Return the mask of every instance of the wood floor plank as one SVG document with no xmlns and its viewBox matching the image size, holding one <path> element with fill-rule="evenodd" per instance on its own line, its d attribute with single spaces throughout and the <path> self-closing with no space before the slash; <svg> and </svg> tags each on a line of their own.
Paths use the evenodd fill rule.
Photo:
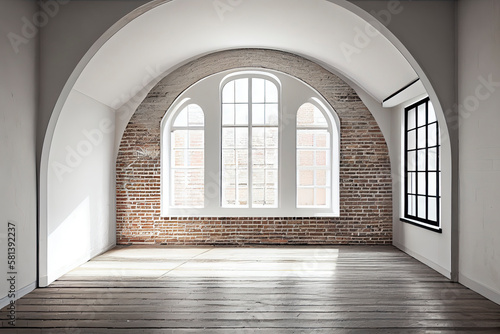
<svg viewBox="0 0 500 334">
<path fill-rule="evenodd" d="M 36 290 L 16 302 L 16 327 L 9 327 L 6 308 L 0 311 L 0 333 L 139 333 L 241 333 L 477 333 L 500 333 L 500 306 L 457 283 L 453 283 L 395 248 L 383 246 L 301 247 L 222 248 L 208 247 L 183 252 L 181 247 L 116 247 L 64 276 L 49 287 Z M 147 256 L 149 248 L 152 256 Z"/>
</svg>

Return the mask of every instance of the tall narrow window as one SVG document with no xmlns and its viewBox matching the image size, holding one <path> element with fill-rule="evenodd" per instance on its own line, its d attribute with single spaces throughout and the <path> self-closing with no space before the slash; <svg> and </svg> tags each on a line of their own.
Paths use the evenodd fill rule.
<svg viewBox="0 0 500 334">
<path fill-rule="evenodd" d="M 305 103 L 299 109 L 297 113 L 297 159 L 296 163 L 297 181 L 297 207 L 329 207 L 331 203 L 331 137 L 330 126 L 324 114 L 318 107 L 311 103 Z"/>
<path fill-rule="evenodd" d="M 439 133 L 439 128 L 434 109 L 429 99 L 427 98 L 405 109 L 405 179 L 404 218 L 408 219 L 412 222 L 422 223 L 436 229 L 440 227 L 440 181 L 441 177 L 440 160 L 439 154 L 440 150 Z"/>
<path fill-rule="evenodd" d="M 277 208 L 278 202 L 279 120 L 279 96 L 277 84 L 270 80 L 260 77 L 250 77 L 238 78 L 228 82 L 223 86 L 222 94 L 222 207 Z"/>
<path fill-rule="evenodd" d="M 170 207 L 178 207 L 195 208 L 204 206 L 204 114 L 202 109 L 196 104 L 190 104 L 182 109 L 176 116 L 172 124 L 171 131 L 171 140 L 170 161 L 171 165 L 170 180 Z"/>
</svg>

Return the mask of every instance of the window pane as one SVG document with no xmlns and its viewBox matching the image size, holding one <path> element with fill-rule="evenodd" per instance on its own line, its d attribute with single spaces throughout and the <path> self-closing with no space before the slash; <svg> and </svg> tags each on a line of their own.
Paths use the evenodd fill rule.
<svg viewBox="0 0 500 334">
<path fill-rule="evenodd" d="M 329 148 L 329 139 L 328 132 L 325 130 L 316 130 L 315 140 L 317 149 L 318 148 Z"/>
<path fill-rule="evenodd" d="M 227 169 L 231 169 L 235 168 L 236 164 L 236 157 L 235 150 L 231 149 L 223 149 L 222 152 L 222 163 L 225 167 Z"/>
<path fill-rule="evenodd" d="M 437 194 L 437 172 L 429 172 L 428 175 L 428 195 L 432 196 L 436 196 Z"/>
<path fill-rule="evenodd" d="M 323 206 L 327 205 L 327 189 L 323 188 L 318 188 L 316 189 L 315 200 L 315 205 L 318 206 Z"/>
<path fill-rule="evenodd" d="M 312 188 L 298 188 L 298 206 L 310 206 L 314 205 L 314 189 Z"/>
<path fill-rule="evenodd" d="M 413 108 L 409 110 L 407 114 L 408 130 L 414 129 L 416 126 L 416 110 L 417 109 Z"/>
<path fill-rule="evenodd" d="M 222 131 L 222 148 L 231 148 L 235 147 L 235 129 L 233 128 L 223 128 Z"/>
<path fill-rule="evenodd" d="M 417 167 L 418 171 L 426 171 L 427 157 L 426 149 L 422 149 L 417 151 Z"/>
<path fill-rule="evenodd" d="M 417 138 L 417 148 L 425 148 L 426 146 L 426 142 L 427 136 L 426 131 L 426 127 L 422 127 L 424 128 L 420 128 L 416 131 L 418 131 Z"/>
<path fill-rule="evenodd" d="M 187 108 L 184 108 L 177 116 L 174 122 L 174 127 L 186 127 L 187 125 L 187 117 L 188 115 Z"/>
<path fill-rule="evenodd" d="M 407 149 L 409 150 L 416 149 L 416 136 L 417 130 L 411 130 L 413 131 L 409 131 L 407 137 Z"/>
<path fill-rule="evenodd" d="M 278 104 L 267 104 L 266 106 L 265 117 L 265 121 L 266 125 L 278 125 Z"/>
<path fill-rule="evenodd" d="M 203 148 L 204 146 L 204 130 L 190 130 L 188 135 L 189 137 L 189 147 L 192 148 Z"/>
<path fill-rule="evenodd" d="M 314 107 L 313 105 L 309 103 L 304 103 L 299 109 L 297 113 L 297 127 L 306 127 L 314 124 Z"/>
<path fill-rule="evenodd" d="M 223 91 L 223 95 L 222 99 L 223 103 L 234 103 L 234 89 L 235 85 L 233 80 L 225 85 Z"/>
<path fill-rule="evenodd" d="M 252 147 L 256 148 L 259 147 L 265 147 L 265 128 L 259 128 L 256 127 L 252 128 Z"/>
<path fill-rule="evenodd" d="M 299 170 L 298 172 L 299 180 L 298 178 L 298 183 L 299 187 L 302 186 L 313 186 L 314 184 L 314 170 L 310 169 L 305 169 L 307 170 Z"/>
<path fill-rule="evenodd" d="M 316 175 L 315 184 L 318 186 L 329 186 L 329 177 L 328 179 L 326 170 L 318 170 L 316 171 Z"/>
<path fill-rule="evenodd" d="M 436 198 L 429 198 L 428 201 L 428 219 L 434 222 L 437 222 L 438 218 L 438 212 L 437 207 L 438 209 L 437 203 L 438 199 Z"/>
<path fill-rule="evenodd" d="M 317 126 L 327 127 L 328 125 L 328 124 L 325 117 L 321 111 L 316 107 L 314 105 L 314 124 Z"/>
<path fill-rule="evenodd" d="M 276 170 L 267 170 L 266 173 L 266 180 L 267 188 L 270 188 L 277 189 L 278 185 L 278 171 Z"/>
<path fill-rule="evenodd" d="M 235 123 L 235 118 L 234 111 L 235 109 L 233 104 L 225 104 L 223 105 L 222 124 L 225 125 L 234 125 Z"/>
<path fill-rule="evenodd" d="M 407 153 L 407 170 L 410 171 L 416 171 L 416 151 L 411 151 Z"/>
<path fill-rule="evenodd" d="M 236 104 L 235 107 L 235 124 L 238 125 L 248 125 L 248 105 L 246 104 Z"/>
<path fill-rule="evenodd" d="M 429 100 L 428 105 L 428 123 L 430 123 L 437 122 L 437 120 L 434 108 L 431 102 Z"/>
<path fill-rule="evenodd" d="M 173 161 L 172 167 L 183 167 L 187 165 L 187 163 L 185 157 L 185 150 L 174 150 L 173 152 L 173 156 L 172 163 Z"/>
<path fill-rule="evenodd" d="M 314 151 L 298 150 L 297 155 L 298 153 L 298 166 L 301 167 L 313 166 L 314 164 Z"/>
<path fill-rule="evenodd" d="M 253 188 L 252 191 L 252 201 L 255 207 L 256 206 L 263 206 L 265 203 L 265 195 L 263 186 L 258 188 Z"/>
<path fill-rule="evenodd" d="M 435 123 L 428 126 L 428 146 L 433 146 L 437 145 L 437 123 Z"/>
<path fill-rule="evenodd" d="M 278 92 L 277 88 L 275 84 L 268 80 L 266 80 L 265 83 L 265 87 L 266 89 L 265 94 L 266 94 L 265 98 L 267 103 L 278 103 Z"/>
<path fill-rule="evenodd" d="M 236 80 L 235 85 L 235 102 L 238 103 L 247 103 L 248 101 L 248 80 L 249 79 L 245 78 L 244 79 L 240 79 Z"/>
<path fill-rule="evenodd" d="M 204 114 L 202 109 L 198 105 L 192 104 L 188 106 L 188 125 L 191 126 L 200 126 L 204 125 Z"/>
<path fill-rule="evenodd" d="M 253 171 L 252 176 L 252 180 L 253 188 L 264 188 L 265 182 L 265 171 L 261 169 L 257 169 Z M 263 192 L 262 195 L 263 197 Z"/>
<path fill-rule="evenodd" d="M 266 153 L 265 151 L 266 157 L 265 156 L 266 161 L 266 168 L 278 168 L 278 150 L 276 149 L 266 149 Z"/>
<path fill-rule="evenodd" d="M 186 130 L 174 130 L 172 133 L 171 140 L 171 144 L 172 148 L 187 148 L 187 143 L 188 131 Z"/>
<path fill-rule="evenodd" d="M 188 152 L 189 166 L 192 167 L 203 167 L 204 163 L 204 155 L 203 150 L 189 150 Z"/>
<path fill-rule="evenodd" d="M 265 131 L 265 146 L 268 148 L 278 148 L 278 143 L 279 131 L 277 127 L 275 128 L 266 128 Z"/>
<path fill-rule="evenodd" d="M 326 167 L 328 163 L 326 151 L 316 151 L 315 161 L 315 165 L 318 166 L 322 167 Z"/>
<path fill-rule="evenodd" d="M 408 183 L 408 194 L 416 194 L 417 189 L 416 188 L 416 173 L 408 173 L 407 179 Z"/>
<path fill-rule="evenodd" d="M 243 167 L 244 168 L 248 168 L 248 150 L 246 149 L 239 149 L 237 150 L 236 151 L 236 162 L 239 168 Z"/>
<path fill-rule="evenodd" d="M 416 216 L 416 196 L 412 195 L 409 195 L 407 201 L 408 199 L 408 209 L 407 211 L 408 215 L 412 216 Z"/>
<path fill-rule="evenodd" d="M 321 111 L 314 105 L 310 103 L 304 103 L 299 109 L 297 113 L 297 127 L 329 127 L 325 117 Z"/>
<path fill-rule="evenodd" d="M 417 215 L 419 218 L 426 219 L 426 197 L 424 196 L 418 196 L 418 210 Z"/>
<path fill-rule="evenodd" d="M 234 170 L 228 169 L 223 173 L 223 176 L 222 181 L 224 186 L 222 195 L 223 201 L 223 205 L 234 205 L 236 202 L 236 174 Z"/>
<path fill-rule="evenodd" d="M 437 169 L 437 148 L 432 148 L 428 150 L 428 170 L 432 171 L 436 171 Z"/>
<path fill-rule="evenodd" d="M 303 147 L 313 147 L 314 145 L 314 140 L 315 136 L 314 135 L 314 131 L 306 130 L 298 130 L 297 133 L 297 146 L 302 148 Z"/>
<path fill-rule="evenodd" d="M 247 128 L 236 128 L 235 131 L 235 144 L 237 148 L 247 148 L 248 146 L 248 132 Z"/>
<path fill-rule="evenodd" d="M 418 173 L 417 174 L 417 180 L 418 194 L 421 195 L 425 195 L 426 193 L 426 173 L 424 172 L 420 172 Z"/>
<path fill-rule="evenodd" d="M 265 123 L 265 111 L 264 104 L 253 104 L 252 109 L 252 124 L 255 125 L 264 125 Z"/>
<path fill-rule="evenodd" d="M 252 102 L 255 103 L 264 103 L 265 101 L 264 97 L 265 95 L 265 89 L 264 84 L 265 80 L 263 79 L 256 78 L 252 79 Z"/>
<path fill-rule="evenodd" d="M 267 187 L 265 190 L 265 205 L 268 207 L 276 207 L 277 205 L 277 189 L 275 188 Z"/>
<path fill-rule="evenodd" d="M 252 157 L 252 161 L 253 167 L 258 168 L 264 168 L 265 162 L 265 150 L 263 149 L 255 149 L 251 152 L 253 152 Z"/>
<path fill-rule="evenodd" d="M 427 124 L 426 113 L 426 104 L 424 103 L 425 104 L 421 104 L 418 106 L 417 117 L 417 125 L 420 126 Z"/>
</svg>

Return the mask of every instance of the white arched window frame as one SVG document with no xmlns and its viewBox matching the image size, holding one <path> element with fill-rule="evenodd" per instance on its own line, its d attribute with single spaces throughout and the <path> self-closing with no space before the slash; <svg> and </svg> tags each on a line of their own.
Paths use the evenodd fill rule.
<svg viewBox="0 0 500 334">
<path fill-rule="evenodd" d="M 162 200 L 166 202 L 165 208 L 179 209 L 204 208 L 204 190 L 205 152 L 204 133 L 205 115 L 203 109 L 191 99 L 184 99 L 175 106 L 162 121 L 161 127 L 162 131 L 161 149 L 162 171 Z"/>
<path fill-rule="evenodd" d="M 168 110 L 161 123 L 161 173 L 162 191 L 161 214 L 165 217 L 315 217 L 339 216 L 339 170 L 340 142 L 340 123 L 336 112 L 318 92 L 301 80 L 277 71 L 257 69 L 242 69 L 222 72 L 205 78 L 192 85 L 181 94 Z M 256 205 L 238 206 L 223 205 L 223 128 L 223 89 L 227 83 L 243 78 L 256 78 L 268 80 L 277 87 L 279 99 L 278 122 L 269 125 L 278 128 L 278 162 L 273 172 L 277 174 L 277 203 L 272 203 L 266 207 L 262 201 Z M 169 201 L 170 175 L 172 171 L 166 166 L 171 166 L 170 155 L 170 127 L 175 115 L 187 105 L 194 103 L 199 105 L 205 114 L 204 136 L 205 135 L 204 207 L 188 207 L 184 208 L 171 206 Z M 297 154 L 297 111 L 304 103 L 311 103 L 321 111 L 327 120 L 331 143 L 330 160 L 331 164 L 330 179 L 330 205 L 305 207 L 297 207 L 297 172 L 296 168 Z M 251 115 L 245 131 L 249 133 L 253 131 Z M 247 144 L 247 151 L 252 151 L 252 146 Z M 250 176 L 246 184 L 251 185 Z"/>
<path fill-rule="evenodd" d="M 298 208 L 328 208 L 335 207 L 336 201 L 338 201 L 338 170 L 334 171 L 334 167 L 339 165 L 338 151 L 339 153 L 338 140 L 332 135 L 338 132 L 337 124 L 331 116 L 333 112 L 329 112 L 327 107 L 318 98 L 311 98 L 309 101 L 300 106 L 297 112 L 296 127 L 297 125 L 297 155 L 296 164 L 297 182 L 296 195 Z"/>
<path fill-rule="evenodd" d="M 281 86 L 280 80 L 273 75 L 267 73 L 246 71 L 242 73 L 231 74 L 221 81 L 221 111 L 221 206 L 225 208 L 279 208 L 279 154 L 280 150 Z"/>
</svg>

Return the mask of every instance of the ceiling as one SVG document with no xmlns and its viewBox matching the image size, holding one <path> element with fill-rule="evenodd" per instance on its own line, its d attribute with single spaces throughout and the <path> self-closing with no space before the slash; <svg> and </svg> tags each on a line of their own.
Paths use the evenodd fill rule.
<svg viewBox="0 0 500 334">
<path fill-rule="evenodd" d="M 374 28 L 354 13 L 331 1 L 323 0 L 254 0 L 250 1 L 220 0 L 213 1 L 199 0 L 173 0 L 157 6 L 137 17 L 112 36 L 99 50 L 85 68 L 76 83 L 75 88 L 82 93 L 116 110 L 142 87 L 189 60 L 208 53 L 235 48 L 267 48 L 291 52 L 316 61 L 326 67 L 334 70 L 355 83 L 380 102 L 417 79 L 418 75 L 394 45 L 380 33 L 374 33 Z"/>
</svg>

